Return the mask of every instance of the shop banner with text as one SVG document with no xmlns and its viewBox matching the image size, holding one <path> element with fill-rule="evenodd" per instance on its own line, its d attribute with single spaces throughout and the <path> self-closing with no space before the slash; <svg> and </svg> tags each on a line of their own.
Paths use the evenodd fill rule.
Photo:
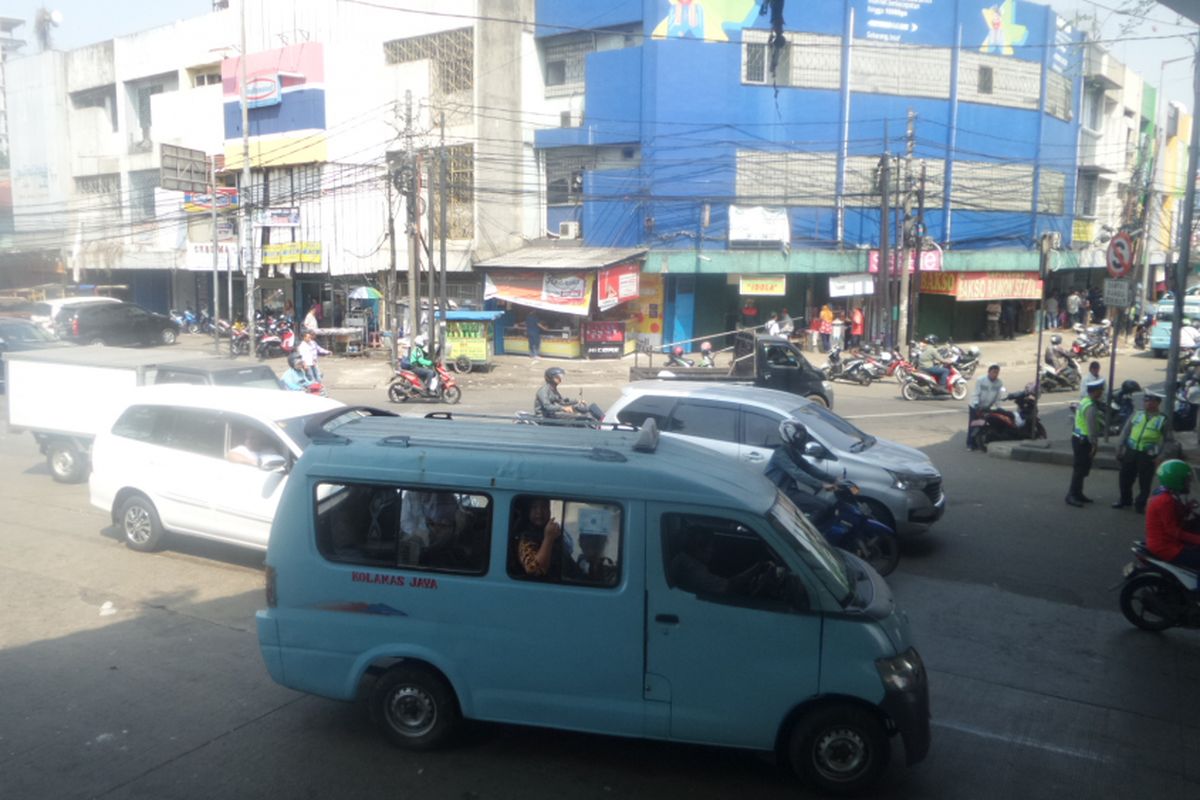
<svg viewBox="0 0 1200 800">
<path fill-rule="evenodd" d="M 969 272 L 965 273 L 946 273 L 924 274 L 921 279 L 921 292 L 925 294 L 936 294 L 954 296 L 959 302 L 972 302 L 1011 299 L 1029 299 L 1036 300 L 1042 298 L 1043 284 L 1037 273 Z"/>
<path fill-rule="evenodd" d="M 625 302 L 639 298 L 639 289 L 640 267 L 636 262 L 617 265 L 598 271 L 598 284 L 597 305 L 602 312 Z"/>
<path fill-rule="evenodd" d="M 922 273 L 940 271 L 942 267 L 942 252 L 935 250 L 922 250 L 921 255 L 921 262 L 920 269 Z M 880 254 L 879 250 L 871 250 L 868 254 L 868 271 L 873 274 L 879 272 Z M 898 276 L 899 272 L 897 265 L 897 255 L 895 251 L 889 251 L 889 261 L 890 266 L 889 274 Z M 905 255 L 909 274 L 913 274 L 916 257 L 916 250 L 908 250 Z"/>
<path fill-rule="evenodd" d="M 739 294 L 743 296 L 749 295 L 762 296 L 786 296 L 786 275 L 740 275 L 739 280 Z"/>
<path fill-rule="evenodd" d="M 495 271 L 485 273 L 485 299 L 498 299 L 526 306 L 555 312 L 587 316 L 590 310 L 591 299 L 595 276 L 594 271 L 576 272 L 525 270 Z"/>
<path fill-rule="evenodd" d="M 859 273 L 829 277 L 829 297 L 837 297 L 872 295 L 874 290 L 874 279 L 866 274 Z"/>
<path fill-rule="evenodd" d="M 322 263 L 322 246 L 320 242 L 286 242 L 267 244 L 263 246 L 261 263 L 265 265 L 299 263 Z"/>
</svg>

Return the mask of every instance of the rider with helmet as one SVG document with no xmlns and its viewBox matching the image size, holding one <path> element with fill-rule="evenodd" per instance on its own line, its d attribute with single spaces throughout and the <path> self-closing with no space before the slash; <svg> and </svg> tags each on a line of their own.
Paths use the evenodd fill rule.
<svg viewBox="0 0 1200 800">
<path fill-rule="evenodd" d="M 833 491 L 837 479 L 811 463 L 804 457 L 804 447 L 810 438 L 806 427 L 798 421 L 787 419 L 780 423 L 779 434 L 783 446 L 776 448 L 765 471 L 766 477 L 782 490 L 815 524 L 820 525 L 834 509 L 837 503 Z"/>
<path fill-rule="evenodd" d="M 428 347 L 428 335 L 419 333 L 414 339 L 408 358 L 412 370 L 421 380 L 423 389 L 428 389 L 430 380 L 434 376 L 433 362 L 428 356 L 426 348 Z"/>
<path fill-rule="evenodd" d="M 309 378 L 304 367 L 303 358 L 299 352 L 294 351 L 288 354 L 287 361 L 289 368 L 281 378 L 284 388 L 293 391 L 307 391 L 309 386 L 313 383 Z"/>
<path fill-rule="evenodd" d="M 1050 338 L 1051 347 L 1048 348 L 1044 356 L 1044 361 L 1058 373 L 1069 364 L 1070 353 L 1062 345 L 1062 336 L 1058 334 L 1053 334 Z"/>
<path fill-rule="evenodd" d="M 1191 508 L 1183 498 L 1188 493 L 1192 477 L 1192 469 L 1185 461 L 1173 459 L 1162 463 L 1156 472 L 1161 486 L 1152 496 L 1146 510 L 1146 547 L 1155 557 L 1191 569 L 1200 569 L 1200 535 L 1192 531 L 1196 526 L 1195 520 L 1189 520 Z"/>
<path fill-rule="evenodd" d="M 576 410 L 575 403 L 563 397 L 559 391 L 558 386 L 565 376 L 565 370 L 560 367 L 550 367 L 544 371 L 544 383 L 538 390 L 535 397 L 534 410 L 538 417 L 551 418 L 573 414 Z"/>
<path fill-rule="evenodd" d="M 684 348 L 680 345 L 675 345 L 670 352 L 670 356 L 668 360 L 668 366 L 684 366 L 689 367 L 693 366 L 693 362 L 689 359 L 684 358 Z"/>
<path fill-rule="evenodd" d="M 920 352 L 917 365 L 919 369 L 935 378 L 938 385 L 944 385 L 948 382 L 949 371 L 943 364 L 943 360 L 938 350 L 939 338 L 935 335 L 929 335 L 925 337 L 925 345 Z"/>
<path fill-rule="evenodd" d="M 707 341 L 703 341 L 700 346 L 701 354 L 701 362 L 703 367 L 711 367 L 715 366 L 715 362 L 711 342 Z"/>
</svg>

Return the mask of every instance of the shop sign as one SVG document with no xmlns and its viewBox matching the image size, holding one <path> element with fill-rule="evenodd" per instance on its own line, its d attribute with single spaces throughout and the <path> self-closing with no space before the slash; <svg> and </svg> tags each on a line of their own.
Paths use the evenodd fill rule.
<svg viewBox="0 0 1200 800">
<path fill-rule="evenodd" d="M 771 208 L 759 206 L 752 207 L 731 205 L 729 209 L 729 220 L 728 225 L 730 242 L 777 243 L 783 244 L 791 241 L 790 227 L 786 208 Z"/>
<path fill-rule="evenodd" d="M 497 299 L 535 308 L 557 312 L 585 316 L 590 312 L 591 299 L 595 278 L 595 271 L 574 272 L 529 270 L 495 270 L 485 274 L 485 299 Z"/>
<path fill-rule="evenodd" d="M 288 242 L 267 244 L 263 246 L 261 263 L 265 265 L 300 263 L 313 263 L 320 264 L 322 260 L 322 246 L 320 242 Z"/>
<path fill-rule="evenodd" d="M 212 270 L 214 249 L 211 242 L 189 242 L 185 262 L 186 268 L 190 270 Z M 236 243 L 218 243 L 218 270 L 226 269 L 229 263 L 235 263 L 237 258 L 237 250 Z"/>
<path fill-rule="evenodd" d="M 640 268 L 637 262 L 617 265 L 598 271 L 598 284 L 597 305 L 602 312 L 625 302 L 639 298 L 639 288 Z"/>
<path fill-rule="evenodd" d="M 211 193 L 200 193 L 184 192 L 183 210 L 188 213 L 211 213 L 212 209 Z M 217 212 L 229 210 L 238 206 L 238 190 L 234 188 L 218 187 L 216 191 Z"/>
<path fill-rule="evenodd" d="M 582 322 L 581 329 L 581 335 L 584 355 L 589 358 L 620 358 L 623 354 L 625 338 L 625 323 L 617 321 Z"/>
<path fill-rule="evenodd" d="M 862 273 L 834 276 L 829 277 L 829 297 L 839 297 L 869 295 L 873 294 L 874 286 L 874 280 L 870 275 Z"/>
<path fill-rule="evenodd" d="M 959 277 L 956 296 L 959 302 L 1011 299 L 1040 299 L 1042 295 L 1042 282 L 1035 273 L 962 273 Z M 922 277 L 922 289 L 926 278 Z"/>
<path fill-rule="evenodd" d="M 739 295 L 776 296 L 786 296 L 786 275 L 773 276 L 767 275 L 741 275 L 739 282 Z"/>
<path fill-rule="evenodd" d="M 936 249 L 921 250 L 920 269 L 921 273 L 934 272 L 940 272 L 942 268 L 942 253 Z M 871 250 L 868 254 L 868 273 L 878 273 L 881 257 L 879 250 Z M 916 260 L 916 249 L 906 249 L 905 254 L 909 274 L 913 273 Z M 889 254 L 889 274 L 898 276 L 899 272 L 897 265 L 897 252 L 893 249 Z"/>
<path fill-rule="evenodd" d="M 954 273 L 938 272 L 940 273 L 922 274 L 920 284 L 920 292 L 926 294 L 933 294 L 954 296 L 957 291 L 959 273 Z"/>
<path fill-rule="evenodd" d="M 268 208 L 264 209 L 255 209 L 254 224 L 261 227 L 298 227 L 300 223 L 300 212 L 298 208 Z"/>
</svg>

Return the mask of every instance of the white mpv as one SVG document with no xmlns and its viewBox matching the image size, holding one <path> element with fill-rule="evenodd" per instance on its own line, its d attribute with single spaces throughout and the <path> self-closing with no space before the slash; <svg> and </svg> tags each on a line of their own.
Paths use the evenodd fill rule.
<svg viewBox="0 0 1200 800">
<path fill-rule="evenodd" d="M 265 550 L 275 511 L 292 464 L 309 442 L 304 430 L 308 421 L 343 406 L 337 401 L 300 392 L 188 385 L 160 385 L 132 390 L 111 424 L 104 427 L 93 442 L 89 486 L 91 504 L 110 512 L 130 549 L 150 551 L 160 548 L 164 532 L 200 537 Z"/>
</svg>

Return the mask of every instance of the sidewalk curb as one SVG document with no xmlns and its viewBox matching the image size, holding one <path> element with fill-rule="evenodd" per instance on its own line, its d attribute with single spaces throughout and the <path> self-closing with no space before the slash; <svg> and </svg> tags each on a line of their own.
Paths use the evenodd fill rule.
<svg viewBox="0 0 1200 800">
<path fill-rule="evenodd" d="M 1051 440 L 1035 442 L 996 442 L 988 445 L 987 455 L 992 458 L 1025 462 L 1053 464 L 1067 466 L 1073 466 L 1073 454 L 1064 443 L 1057 443 Z M 1095 469 L 1118 470 L 1119 464 L 1112 449 L 1106 448 L 1097 452 L 1092 465 Z"/>
</svg>

